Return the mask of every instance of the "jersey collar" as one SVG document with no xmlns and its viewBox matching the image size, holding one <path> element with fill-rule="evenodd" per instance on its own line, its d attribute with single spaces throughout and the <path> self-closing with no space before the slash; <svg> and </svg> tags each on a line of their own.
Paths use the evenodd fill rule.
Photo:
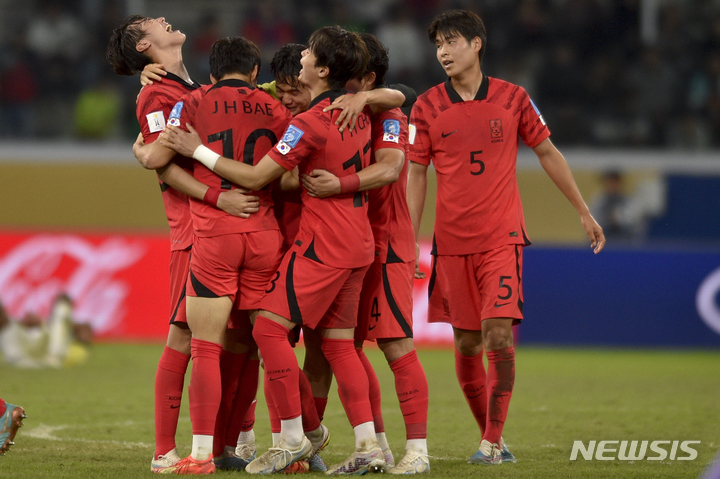
<svg viewBox="0 0 720 479">
<path fill-rule="evenodd" d="M 341 89 L 343 90 L 329 90 L 322 93 L 312 100 L 309 107 L 310 109 L 325 99 L 329 98 L 331 103 L 338 97 L 344 94 L 348 93 L 347 90 Z"/>
<path fill-rule="evenodd" d="M 242 80 L 238 79 L 228 79 L 219 81 L 209 89 L 211 90 L 216 88 L 225 87 L 225 86 L 238 88 L 239 87 L 244 87 L 248 88 L 252 90 L 255 88 L 248 83 Z"/>
<path fill-rule="evenodd" d="M 481 81 L 481 84 L 473 100 L 485 100 L 487 97 L 489 85 L 488 76 L 483 74 L 483 77 Z M 459 103 L 464 101 L 451 85 L 450 78 L 444 84 L 447 93 L 452 103 Z"/>
<path fill-rule="evenodd" d="M 172 80 L 181 84 L 185 86 L 190 89 L 196 89 L 200 87 L 201 85 L 193 80 L 192 79 L 188 82 L 173 73 L 167 72 L 165 78 L 168 79 Z"/>
</svg>

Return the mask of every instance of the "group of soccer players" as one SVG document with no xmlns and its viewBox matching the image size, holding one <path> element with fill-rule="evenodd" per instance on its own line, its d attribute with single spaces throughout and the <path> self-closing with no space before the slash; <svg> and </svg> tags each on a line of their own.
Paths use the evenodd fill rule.
<svg viewBox="0 0 720 479">
<path fill-rule="evenodd" d="M 552 144 L 542 116 L 522 88 L 482 74 L 480 67 L 487 40 L 482 20 L 471 12 L 456 10 L 438 15 L 428 31 L 449 80 L 421 95 L 413 107 L 409 126 L 399 107 L 413 102 L 415 96 L 405 88 L 382 88 L 388 63 L 387 51 L 373 35 L 348 32 L 338 27 L 324 27 L 311 34 L 307 48 L 289 44 L 274 56 L 272 68 L 277 81 L 261 90 L 255 85 L 261 59 L 256 45 L 240 36 L 216 41 L 210 56 L 211 84 L 202 86 L 191 80 L 181 60 L 185 36 L 161 18 L 130 17 L 114 32 L 108 47 L 108 59 L 119 74 L 136 74 L 155 62 L 165 70 L 138 95 L 137 115 L 142 131 L 132 150 L 145 167 L 157 170 L 171 231 L 171 327 L 156 375 L 156 449 L 151 468 L 157 474 L 209 474 L 220 468 L 262 473 L 325 470 L 331 474 L 359 474 L 380 468 L 399 475 L 429 472 L 427 431 L 428 385 L 412 341 L 412 283 L 417 267 L 417 238 L 424 204 L 427 168 L 432 160 L 438 174 L 438 187 L 429 319 L 453 324 L 458 380 L 482 432 L 482 440 L 470 463 L 496 464 L 516 460 L 500 438 L 514 382 L 513 324 L 522 321 L 522 248 L 528 244 L 515 176 L 518 136 L 535 151 L 547 173 L 574 206 L 597 254 L 605 244 L 601 228 L 590 215 L 562 155 Z M 364 340 L 376 340 L 392 369 L 407 436 L 405 455 L 396 465 L 384 434 L 378 379 L 361 347 Z M 346 461 L 327 468 L 317 454 L 328 443 L 329 431 L 321 424 L 332 376 L 337 379 L 339 395 L 355 434 L 355 450 Z M 254 402 L 262 360 L 274 446 L 256 458 L 254 447 Z M 193 434 L 191 455 L 180 459 L 174 444 L 184 374 L 192 356 L 189 402 Z M 292 348 L 302 327 L 307 350 L 305 366 L 301 371 Z M 488 359 L 487 373 L 483 364 L 483 350 Z"/>
</svg>

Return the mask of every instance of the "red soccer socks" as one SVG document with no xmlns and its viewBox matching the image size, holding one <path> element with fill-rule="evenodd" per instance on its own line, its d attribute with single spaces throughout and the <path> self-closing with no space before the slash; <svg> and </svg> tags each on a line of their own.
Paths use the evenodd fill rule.
<svg viewBox="0 0 720 479">
<path fill-rule="evenodd" d="M 389 363 L 391 369 L 395 377 L 395 387 L 406 428 L 406 439 L 425 439 L 427 434 L 428 396 L 428 383 L 422 366 L 418 358 L 416 350 L 414 350 Z"/>
<path fill-rule="evenodd" d="M 160 358 L 155 380 L 155 456 L 165 454 L 176 447 L 175 439 L 186 370 L 191 356 L 182 353 L 166 346 Z"/>
</svg>

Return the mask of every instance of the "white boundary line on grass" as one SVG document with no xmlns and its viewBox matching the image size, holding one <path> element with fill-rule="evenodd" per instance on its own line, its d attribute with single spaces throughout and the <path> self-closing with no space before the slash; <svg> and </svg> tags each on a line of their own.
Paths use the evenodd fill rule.
<svg viewBox="0 0 720 479">
<path fill-rule="evenodd" d="M 64 442 L 76 442 L 98 444 L 108 444 L 131 447 L 153 448 L 152 444 L 141 442 L 135 442 L 112 440 L 94 440 L 82 438 L 76 438 L 60 437 L 55 435 L 55 432 L 63 430 L 71 427 L 70 425 L 50 426 L 42 424 L 32 429 L 22 431 L 24 436 L 32 437 L 32 438 Z"/>
</svg>

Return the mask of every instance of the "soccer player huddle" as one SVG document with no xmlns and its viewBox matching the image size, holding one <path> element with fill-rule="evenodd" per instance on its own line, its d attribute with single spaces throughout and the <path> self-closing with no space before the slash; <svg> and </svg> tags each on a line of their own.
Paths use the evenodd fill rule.
<svg viewBox="0 0 720 479">
<path fill-rule="evenodd" d="M 158 365 L 155 384 L 155 453 L 150 467 L 154 473 L 197 475 L 228 469 L 257 473 L 324 471 L 329 474 L 359 474 L 381 470 L 398 475 L 430 472 L 427 443 L 428 384 L 412 340 L 412 282 L 423 275 L 417 267 L 417 241 L 431 161 L 439 177 L 428 320 L 451 323 L 455 334 L 456 375 L 483 437 L 470 463 L 497 464 L 516 461 L 501 437 L 514 381 L 513 325 L 522 321 L 522 249 L 528 242 L 515 175 L 518 138 L 534 150 L 547 173 L 576 209 L 596 254 L 605 246 L 602 231 L 587 209 L 565 160 L 552 144 L 543 118 L 523 88 L 482 74 L 480 68 L 487 38 L 482 20 L 472 12 L 456 10 L 438 14 L 427 31 L 449 80 L 418 97 L 407 86 L 385 86 L 389 53 L 375 37 L 332 26 L 317 29 L 305 45 L 288 44 L 275 54 L 271 66 L 276 81 L 259 87 L 256 82 L 261 65 L 259 48 L 244 37 L 220 38 L 211 48 L 209 85 L 200 85 L 190 78 L 181 59 L 185 35 L 160 18 L 130 17 L 112 33 L 107 57 L 118 74 L 142 74 L 144 85 L 136 103 L 141 132 L 132 149 L 141 165 L 157 171 L 171 233 L 171 306 L 168 339 Z M 392 371 L 406 430 L 405 454 L 396 463 L 385 435 L 378 379 L 362 348 L 365 340 L 377 341 Z M 322 422 L 333 375 L 337 380 L 339 397 L 355 434 L 355 451 L 342 463 L 327 467 L 319 455 L 331 437 Z M 191 454 L 181 459 L 174 441 L 184 375 L 192 357 L 189 401 L 193 437 Z M 258 456 L 254 436 L 255 398 L 262 368 L 274 446 Z M 302 370 L 293 350 L 301 329 L 307 351 Z M 413 105 L 410 125 L 399 107 Z"/>
</svg>

